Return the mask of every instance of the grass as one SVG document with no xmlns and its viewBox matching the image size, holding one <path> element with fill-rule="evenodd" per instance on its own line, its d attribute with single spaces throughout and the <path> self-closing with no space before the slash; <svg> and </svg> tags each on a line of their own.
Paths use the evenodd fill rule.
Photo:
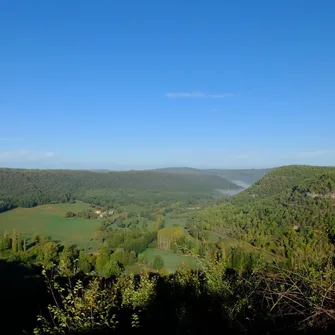
<svg viewBox="0 0 335 335">
<path fill-rule="evenodd" d="M 195 259 L 191 256 L 187 256 L 179 254 L 177 254 L 171 251 L 166 251 L 158 249 L 150 248 L 149 248 L 144 251 L 144 255 L 145 255 L 149 263 L 153 264 L 152 263 L 156 255 L 160 255 L 162 257 L 164 261 L 164 265 L 170 274 L 171 273 L 175 272 L 178 267 L 181 263 L 187 263 L 190 267 L 194 268 L 197 267 L 197 263 Z"/>
<path fill-rule="evenodd" d="M 185 227 L 186 222 L 186 218 L 172 218 L 168 216 L 165 216 L 165 227 L 171 227 L 175 225 L 177 225 L 183 228 Z"/>
<path fill-rule="evenodd" d="M 31 237 L 35 231 L 44 235 L 49 236 L 54 240 L 62 242 L 77 244 L 76 245 L 80 248 L 90 249 L 99 246 L 95 240 L 90 241 L 100 222 L 99 220 L 88 220 L 80 218 L 74 218 L 68 219 L 64 218 L 64 214 L 68 211 L 76 212 L 81 211 L 90 207 L 90 205 L 79 201 L 73 204 L 53 204 L 43 205 L 32 208 L 17 208 L 0 214 L 0 231 L 4 232 L 6 229 L 9 233 L 14 227 L 22 233 L 25 238 Z"/>
</svg>

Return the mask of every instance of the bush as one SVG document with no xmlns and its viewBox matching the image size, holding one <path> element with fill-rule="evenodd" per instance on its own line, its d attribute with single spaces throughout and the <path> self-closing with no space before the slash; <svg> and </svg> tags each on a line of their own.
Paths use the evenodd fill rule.
<svg viewBox="0 0 335 335">
<path fill-rule="evenodd" d="M 159 255 L 156 255 L 153 261 L 153 268 L 157 270 L 161 270 L 164 266 L 164 262 L 163 258 Z"/>
<path fill-rule="evenodd" d="M 66 212 L 64 217 L 67 218 L 71 218 L 76 216 L 76 214 L 71 211 L 68 211 Z"/>
<path fill-rule="evenodd" d="M 146 258 L 145 254 L 141 253 L 138 255 L 138 261 L 141 263 L 146 264 L 148 263 L 147 256 Z"/>
</svg>

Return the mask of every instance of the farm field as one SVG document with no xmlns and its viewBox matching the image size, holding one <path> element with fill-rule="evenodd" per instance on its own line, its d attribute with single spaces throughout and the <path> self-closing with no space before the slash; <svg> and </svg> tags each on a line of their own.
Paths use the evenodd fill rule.
<svg viewBox="0 0 335 335">
<path fill-rule="evenodd" d="M 95 240 L 91 240 L 100 223 L 100 220 L 91 220 L 80 218 L 64 218 L 64 214 L 68 211 L 77 212 L 87 209 L 91 205 L 79 201 L 73 204 L 51 204 L 43 205 L 31 208 L 17 208 L 0 214 L 0 232 L 2 233 L 7 230 L 9 233 L 14 228 L 18 229 L 26 238 L 31 237 L 35 231 L 44 235 L 49 236 L 54 240 L 67 243 L 72 243 L 76 245 L 80 248 L 91 249 L 98 247 L 99 243 Z"/>
<path fill-rule="evenodd" d="M 166 251 L 158 249 L 152 248 L 147 248 L 143 253 L 146 257 L 148 261 L 148 263 L 152 263 L 156 255 L 160 255 L 163 259 L 165 268 L 167 269 L 169 273 L 171 273 L 175 272 L 179 265 L 183 263 L 189 264 L 188 265 L 192 268 L 193 268 L 197 267 L 197 263 L 196 259 L 191 256 L 187 256 L 175 253 L 171 251 Z"/>
</svg>

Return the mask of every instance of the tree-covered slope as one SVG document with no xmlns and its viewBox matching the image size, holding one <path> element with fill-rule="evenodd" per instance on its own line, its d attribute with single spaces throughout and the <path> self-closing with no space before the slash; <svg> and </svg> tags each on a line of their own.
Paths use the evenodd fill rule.
<svg viewBox="0 0 335 335">
<path fill-rule="evenodd" d="M 330 257 L 334 254 L 335 222 L 335 168 L 299 166 L 286 166 L 270 172 L 255 185 L 229 200 L 217 206 L 208 208 L 196 214 L 189 222 L 190 231 L 194 233 L 203 229 L 210 230 L 224 236 L 230 236 L 248 242 L 254 247 L 263 249 L 295 262 L 309 260 L 309 262 L 320 262 L 325 258 Z"/>
<path fill-rule="evenodd" d="M 154 201 L 166 199 L 184 200 L 203 195 L 217 188 L 228 189 L 236 189 L 238 186 L 217 176 L 209 176 L 186 174 L 178 174 L 150 171 L 139 171 L 117 172 L 100 173 L 88 171 L 56 170 L 34 170 L 0 169 L 0 198 L 3 208 L 7 207 L 6 203 L 16 206 L 29 207 L 39 204 L 53 202 L 66 202 L 75 199 L 91 202 L 103 202 L 122 201 L 128 203 L 137 200 Z"/>
<path fill-rule="evenodd" d="M 281 194 L 287 192 L 294 187 L 306 183 L 309 179 L 313 178 L 318 181 L 318 177 L 326 173 L 331 173 L 335 171 L 335 168 L 329 167 L 305 166 L 291 165 L 293 166 L 285 166 L 272 170 L 248 189 L 232 198 L 232 201 L 242 203 L 251 199 L 263 199 L 271 197 L 277 197 Z"/>
</svg>

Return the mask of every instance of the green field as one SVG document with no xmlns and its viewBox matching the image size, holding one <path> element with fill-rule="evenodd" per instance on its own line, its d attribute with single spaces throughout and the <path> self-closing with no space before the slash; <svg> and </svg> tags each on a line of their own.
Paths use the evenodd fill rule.
<svg viewBox="0 0 335 335">
<path fill-rule="evenodd" d="M 14 228 L 18 229 L 26 238 L 31 237 L 34 232 L 38 232 L 44 235 L 49 236 L 54 240 L 64 242 L 72 243 L 76 245 L 80 248 L 95 248 L 100 245 L 94 240 L 90 241 L 93 237 L 94 232 L 96 231 L 100 222 L 99 220 L 89 220 L 78 218 L 65 219 L 64 215 L 67 211 L 78 212 L 90 207 L 90 205 L 79 201 L 73 204 L 53 204 L 43 205 L 32 208 L 17 208 L 0 214 L 0 231 L 3 232 L 6 230 L 9 232 Z"/>
<path fill-rule="evenodd" d="M 171 251 L 166 251 L 158 249 L 149 248 L 144 251 L 144 255 L 145 255 L 149 263 L 149 264 L 153 262 L 155 255 L 159 255 L 163 258 L 164 262 L 165 268 L 171 273 L 175 272 L 179 265 L 183 263 L 185 263 L 189 265 L 189 266 L 193 268 L 197 267 L 197 264 L 196 259 L 191 256 L 187 256 L 175 253 Z"/>
<path fill-rule="evenodd" d="M 186 218 L 171 218 L 170 216 L 166 216 L 165 219 L 165 227 L 171 227 L 175 225 L 179 226 L 183 228 L 185 227 L 186 222 Z"/>
</svg>

